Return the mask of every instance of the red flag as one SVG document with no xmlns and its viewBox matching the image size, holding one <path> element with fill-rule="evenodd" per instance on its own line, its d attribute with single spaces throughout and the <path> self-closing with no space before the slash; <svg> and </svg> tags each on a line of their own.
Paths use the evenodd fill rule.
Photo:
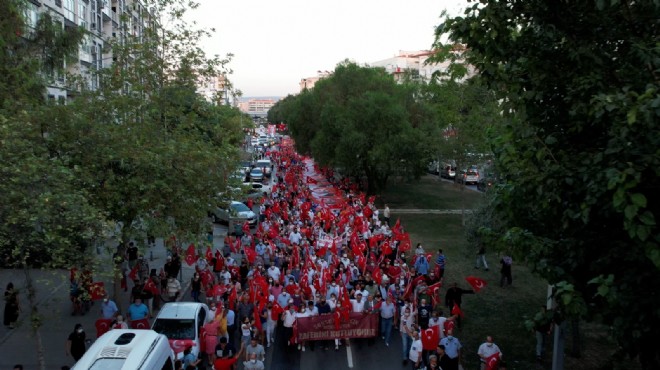
<svg viewBox="0 0 660 370">
<path fill-rule="evenodd" d="M 368 199 L 368 203 L 374 203 L 376 199 L 376 196 L 374 195 L 370 196 Z"/>
<path fill-rule="evenodd" d="M 250 228 L 248 220 L 243 223 L 242 230 L 245 234 L 250 234 Z"/>
<path fill-rule="evenodd" d="M 221 271 L 225 263 L 225 261 L 223 257 L 219 255 L 218 255 L 215 262 L 214 270 L 217 271 Z"/>
<path fill-rule="evenodd" d="M 399 252 L 405 252 L 411 249 L 411 245 L 412 245 L 409 233 L 405 232 L 406 233 L 400 234 L 402 235 L 398 249 L 399 249 Z"/>
<path fill-rule="evenodd" d="M 136 264 L 131 270 L 128 275 L 129 278 L 134 281 L 137 280 L 138 265 Z"/>
<path fill-rule="evenodd" d="M 439 326 L 432 326 L 427 329 L 421 332 L 421 338 L 423 349 L 428 351 L 436 349 L 440 339 L 440 330 Z"/>
<path fill-rule="evenodd" d="M 213 254 L 210 246 L 207 246 L 207 249 L 205 255 L 206 259 L 210 264 L 210 262 L 213 258 Z"/>
<path fill-rule="evenodd" d="M 214 278 L 213 274 L 207 269 L 206 269 L 201 272 L 201 279 L 204 286 L 207 286 L 213 282 Z"/>
<path fill-rule="evenodd" d="M 255 304 L 254 307 L 253 318 L 254 316 L 255 325 L 257 328 L 260 333 L 263 329 L 262 330 L 261 317 L 261 310 L 259 306 L 262 306 L 259 304 Z"/>
<path fill-rule="evenodd" d="M 308 176 L 306 178 L 306 183 L 309 184 L 317 184 L 318 182 L 318 181 Z"/>
<path fill-rule="evenodd" d="M 380 284 L 382 279 L 383 274 L 381 268 L 377 267 L 376 267 L 373 272 L 372 274 L 373 278 L 376 283 Z"/>
<path fill-rule="evenodd" d="M 471 285 L 475 293 L 480 291 L 481 289 L 487 285 L 487 282 L 483 279 L 476 277 L 473 276 L 469 276 L 465 278 L 467 282 Z"/>
<path fill-rule="evenodd" d="M 186 254 L 185 260 L 188 265 L 192 266 L 197 260 L 196 250 L 194 244 L 190 244 L 187 249 Z"/>
<path fill-rule="evenodd" d="M 226 293 L 227 289 L 224 285 L 216 284 L 211 291 L 210 295 L 214 297 L 220 297 L 224 295 Z"/>
<path fill-rule="evenodd" d="M 144 286 L 143 290 L 151 292 L 154 295 L 159 295 L 160 293 L 158 288 L 154 282 L 153 279 L 149 278 L 146 282 Z"/>
<path fill-rule="evenodd" d="M 247 205 L 250 210 L 254 209 L 253 208 L 254 203 L 253 202 L 252 198 L 249 198 L 247 201 Z"/>
<path fill-rule="evenodd" d="M 500 356 L 501 354 L 502 353 L 498 352 L 490 356 L 485 359 L 485 369 L 488 370 L 496 370 L 500 360 Z"/>
<path fill-rule="evenodd" d="M 271 310 L 271 320 L 276 321 L 278 320 L 280 316 L 284 311 L 284 309 L 276 302 L 274 303 L 273 304 Z"/>
<path fill-rule="evenodd" d="M 89 287 L 89 292 L 88 292 L 91 297 L 92 300 L 99 300 L 104 298 L 106 294 L 105 288 L 103 282 L 93 282 Z"/>
<path fill-rule="evenodd" d="M 237 295 L 236 288 L 232 286 L 232 290 L 228 299 L 229 303 L 228 301 L 229 308 L 233 311 L 235 307 L 235 304 L 237 299 Z"/>
<path fill-rule="evenodd" d="M 401 234 L 402 232 L 400 221 L 398 218 L 395 224 L 391 229 L 394 234 Z"/>
<path fill-rule="evenodd" d="M 332 247 L 331 245 L 331 251 L 333 255 L 337 255 L 338 251 L 337 250 L 336 241 L 333 237 Z"/>
<path fill-rule="evenodd" d="M 433 306 L 434 306 L 438 303 L 440 299 L 438 294 L 441 287 L 442 287 L 442 282 L 438 282 L 429 286 L 428 287 L 427 291 L 431 296 Z"/>
<path fill-rule="evenodd" d="M 451 311 L 451 315 L 457 315 L 461 317 L 464 317 L 464 315 L 462 311 L 458 305 L 454 304 L 454 305 Z"/>
<path fill-rule="evenodd" d="M 256 251 L 248 247 L 243 249 L 245 250 L 244 251 L 247 259 L 250 264 L 254 263 L 255 260 L 257 255 Z"/>
</svg>

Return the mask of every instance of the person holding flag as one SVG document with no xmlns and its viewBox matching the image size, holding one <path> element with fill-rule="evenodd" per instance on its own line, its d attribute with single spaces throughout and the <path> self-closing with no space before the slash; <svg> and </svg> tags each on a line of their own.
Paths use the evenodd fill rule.
<svg viewBox="0 0 660 370">
<path fill-rule="evenodd" d="M 494 344 L 492 336 L 487 336 L 486 341 L 479 346 L 477 354 L 480 358 L 480 370 L 494 370 L 497 368 L 497 364 L 501 358 L 502 354 L 498 346 Z"/>
</svg>

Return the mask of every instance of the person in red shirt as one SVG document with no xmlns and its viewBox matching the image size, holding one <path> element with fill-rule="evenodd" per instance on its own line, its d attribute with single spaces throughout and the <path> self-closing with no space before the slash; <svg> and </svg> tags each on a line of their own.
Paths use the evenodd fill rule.
<svg viewBox="0 0 660 370">
<path fill-rule="evenodd" d="M 235 364 L 245 351 L 245 347 L 244 343 L 242 343 L 239 351 L 233 356 L 229 356 L 216 359 L 213 363 L 213 370 L 231 370 Z"/>
</svg>

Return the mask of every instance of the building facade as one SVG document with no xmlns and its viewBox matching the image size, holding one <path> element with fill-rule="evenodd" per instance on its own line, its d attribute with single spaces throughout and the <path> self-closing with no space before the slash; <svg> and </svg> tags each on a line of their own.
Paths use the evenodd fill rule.
<svg viewBox="0 0 660 370">
<path fill-rule="evenodd" d="M 66 74 L 52 74 L 47 89 L 47 95 L 49 99 L 65 102 L 75 96 L 76 92 L 67 88 L 67 74 L 81 76 L 87 89 L 98 90 L 100 82 L 97 72 L 102 69 L 110 67 L 113 63 L 112 42 L 124 42 L 130 37 L 138 41 L 142 40 L 148 28 L 158 27 L 155 9 L 147 9 L 139 0 L 28 0 L 26 13 L 28 27 L 34 26 L 41 15 L 48 12 L 54 20 L 61 22 L 63 29 L 81 27 L 88 31 L 88 35 L 84 39 L 79 48 L 77 58 L 63 66 Z"/>
<path fill-rule="evenodd" d="M 240 111 L 254 117 L 266 117 L 269 110 L 271 108 L 277 103 L 278 99 L 270 98 L 249 98 L 239 102 L 238 105 Z"/>
<path fill-rule="evenodd" d="M 407 74 L 414 79 L 419 79 L 427 82 L 431 80 L 434 73 L 439 72 L 446 72 L 450 65 L 449 61 L 438 63 L 431 63 L 427 64 L 427 60 L 434 54 L 434 51 L 426 50 L 421 50 L 417 51 L 401 51 L 396 55 L 392 57 L 368 64 L 373 67 L 382 67 L 389 73 L 393 75 L 396 81 L 400 81 Z M 457 45 L 453 48 L 455 53 L 461 54 L 466 49 L 461 45 Z M 468 76 L 473 75 L 475 71 L 468 65 Z"/>
<path fill-rule="evenodd" d="M 327 77 L 332 73 L 328 71 L 322 71 L 318 70 L 316 76 L 302 78 L 299 83 L 300 91 L 301 92 L 307 89 L 312 89 L 317 82 L 322 79 Z"/>
</svg>

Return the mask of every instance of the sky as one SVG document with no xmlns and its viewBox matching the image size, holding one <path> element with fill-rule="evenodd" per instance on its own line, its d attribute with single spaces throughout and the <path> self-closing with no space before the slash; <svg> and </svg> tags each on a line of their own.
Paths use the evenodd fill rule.
<svg viewBox="0 0 660 370">
<path fill-rule="evenodd" d="M 317 71 L 332 71 L 337 64 L 347 58 L 363 65 L 396 56 L 400 51 L 429 50 L 434 39 L 434 29 L 440 22 L 441 11 L 446 10 L 452 15 L 459 15 L 467 4 L 466 0 L 337 0 L 331 1 L 309 0 L 236 0 L 232 1 L 216 0 L 197 0 L 200 4 L 199 8 L 190 11 L 188 17 L 204 28 L 216 28 L 213 38 L 203 41 L 202 46 L 208 55 L 233 53 L 234 57 L 229 67 L 234 71 L 230 78 L 235 88 L 242 90 L 244 97 L 267 96 L 283 96 L 299 93 L 299 81 L 304 78 L 317 76 Z"/>
</svg>

